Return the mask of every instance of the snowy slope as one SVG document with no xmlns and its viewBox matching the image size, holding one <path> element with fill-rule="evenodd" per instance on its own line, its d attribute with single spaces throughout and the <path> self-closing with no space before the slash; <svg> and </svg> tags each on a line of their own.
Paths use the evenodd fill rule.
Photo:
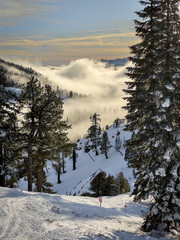
<svg viewBox="0 0 180 240">
<path fill-rule="evenodd" d="M 49 160 L 48 165 L 48 180 L 54 184 L 53 190 L 57 191 L 59 194 L 50 194 L 30 192 L 12 189 L 0 188 L 0 239 L 5 240 L 73 240 L 81 239 L 94 240 L 108 239 L 111 240 L 157 240 L 178 239 L 178 237 L 168 236 L 162 236 L 159 232 L 154 232 L 145 234 L 140 229 L 145 215 L 151 199 L 140 203 L 134 203 L 130 193 L 120 195 L 113 197 L 102 197 L 102 207 L 100 207 L 98 198 L 94 198 L 78 196 L 83 192 L 88 191 L 90 181 L 94 173 L 103 170 L 115 176 L 122 171 L 132 187 L 134 181 L 132 175 L 132 169 L 128 168 L 127 164 L 124 160 L 124 147 L 121 148 L 122 155 L 112 147 L 109 153 L 109 159 L 106 159 L 103 154 L 96 157 L 94 152 L 90 152 L 91 157 L 85 152 L 83 147 L 88 140 L 79 140 L 78 147 L 83 149 L 78 150 L 77 169 L 72 172 L 72 160 L 66 158 L 66 173 L 61 176 L 62 184 L 56 184 L 56 175 Z M 117 130 L 120 131 L 121 139 L 126 139 L 130 137 L 130 133 L 122 131 L 124 126 L 117 128 L 111 126 L 107 132 L 112 145 L 115 145 L 115 137 Z M 21 180 L 18 186 L 22 189 L 27 189 L 27 182 Z"/>
<path fill-rule="evenodd" d="M 96 157 L 94 152 L 92 150 L 88 153 L 85 153 L 84 148 L 85 145 L 88 140 L 81 139 L 77 144 L 77 147 L 82 150 L 77 151 L 78 156 L 77 161 L 77 169 L 74 171 L 72 170 L 73 166 L 72 159 L 68 158 L 66 160 L 66 173 L 61 175 L 61 179 L 62 183 L 57 185 L 57 176 L 55 171 L 52 167 L 52 162 L 48 160 L 48 165 L 46 170 L 47 174 L 47 180 L 54 185 L 52 189 L 59 194 L 74 195 L 80 195 L 84 192 L 89 191 L 90 182 L 95 174 L 102 170 L 109 174 L 116 176 L 119 172 L 123 172 L 124 176 L 128 181 L 132 190 L 133 186 L 134 179 L 132 173 L 132 169 L 127 167 L 127 163 L 124 159 L 125 152 L 124 145 L 120 150 L 123 155 L 122 155 L 113 147 L 110 149 L 108 154 L 109 158 L 107 160 L 104 155 L 100 154 Z M 123 142 L 130 137 L 130 133 L 123 131 L 124 125 L 120 125 L 117 129 L 113 125 L 107 130 L 108 136 L 112 146 L 115 146 L 115 138 L 117 131 L 120 131 L 120 137 Z M 23 190 L 27 190 L 27 183 L 22 180 L 18 183 L 18 188 Z"/>
<path fill-rule="evenodd" d="M 98 198 L 93 198 L 74 196 L 52 195 L 36 193 L 22 192 L 14 189 L 0 188 L 0 239 L 5 240 L 58 240 L 95 239 L 107 239 L 142 240 L 146 239 L 151 240 L 158 240 L 155 238 L 156 232 L 153 237 L 140 231 L 140 225 L 142 224 L 143 218 L 142 217 L 148 206 L 148 202 L 144 202 L 140 204 L 134 203 L 132 202 L 132 198 L 127 194 L 120 195 L 115 197 L 103 197 L 102 207 L 99 206 Z M 160 240 L 165 240 L 165 237 L 159 237 Z M 127 208 L 123 207 L 126 203 Z"/>
</svg>

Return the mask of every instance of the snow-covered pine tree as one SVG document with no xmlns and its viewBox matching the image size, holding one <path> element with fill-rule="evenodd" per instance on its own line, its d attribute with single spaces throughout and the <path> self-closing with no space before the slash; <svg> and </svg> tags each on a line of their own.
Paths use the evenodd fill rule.
<svg viewBox="0 0 180 240">
<path fill-rule="evenodd" d="M 18 111 L 17 102 L 17 96 L 11 91 L 9 91 L 7 87 L 9 86 L 3 70 L 4 69 L 0 69 L 0 186 L 13 187 L 13 183 L 17 181 L 16 176 L 14 169 L 15 169 L 18 158 L 19 150 L 18 152 L 19 148 L 16 143 L 16 141 L 18 134 L 17 115 Z"/>
<path fill-rule="evenodd" d="M 28 175 L 28 191 L 32 191 L 33 175 L 33 154 L 37 155 L 37 151 L 35 151 L 35 149 L 37 150 L 37 140 L 36 142 L 37 136 L 38 126 L 39 122 L 38 117 L 39 111 L 39 107 L 43 98 L 42 99 L 43 88 L 42 88 L 37 78 L 31 77 L 24 88 L 20 97 L 21 99 L 21 106 L 26 110 L 23 114 L 22 124 L 21 131 L 21 139 L 23 143 L 25 151 L 26 149 L 27 151 L 27 158 L 28 158 L 27 162 L 28 170 L 27 169 Z"/>
<path fill-rule="evenodd" d="M 47 154 L 46 158 L 50 158 L 56 162 L 57 162 L 57 165 L 63 165 L 59 162 L 63 159 L 60 159 L 59 152 L 63 152 L 64 157 L 68 151 L 70 154 L 70 149 L 72 148 L 72 144 L 69 144 L 69 140 L 67 136 L 67 130 L 71 127 L 69 126 L 68 126 L 66 121 L 63 120 L 63 103 L 62 98 L 61 96 L 57 96 L 56 92 L 48 85 L 45 86 L 44 102 L 43 107 L 44 105 L 44 109 L 41 115 L 42 116 L 41 125 L 42 138 L 43 142 L 42 150 L 46 152 Z M 59 171 L 58 173 L 58 177 L 60 178 Z M 49 152 L 51 154 L 48 156 Z"/>
<path fill-rule="evenodd" d="M 111 147 L 110 141 L 109 140 L 108 135 L 106 131 L 104 131 L 102 136 L 101 143 L 101 150 L 102 154 L 104 154 L 107 160 L 108 156 L 108 152 Z"/>
<path fill-rule="evenodd" d="M 95 149 L 96 153 L 96 155 L 98 155 L 98 151 L 97 147 L 98 147 L 100 141 L 99 136 L 101 132 L 100 121 L 101 121 L 100 116 L 99 114 L 95 113 L 94 112 L 93 116 L 90 117 L 91 123 L 91 125 L 88 130 L 88 134 L 87 138 L 91 138 L 93 143 L 93 148 Z"/>
<path fill-rule="evenodd" d="M 68 145 L 69 140 L 67 136 L 67 130 L 70 126 L 67 125 L 66 121 L 63 120 L 63 106 L 62 97 L 57 95 L 55 91 L 49 85 L 45 85 L 45 87 L 42 96 L 42 100 L 38 108 L 38 122 L 36 138 L 37 154 L 37 160 L 38 158 L 36 173 L 37 171 L 37 190 L 41 192 L 43 188 L 44 190 L 43 184 L 45 181 L 43 183 L 43 169 L 46 165 L 46 160 L 48 158 L 57 162 L 57 164 L 61 165 L 60 161 L 61 161 L 59 154 L 61 152 L 66 152 L 72 147 Z M 60 172 L 58 172 L 58 176 L 60 179 Z"/>
<path fill-rule="evenodd" d="M 180 46 L 179 42 L 180 36 L 180 21 L 178 13 L 178 0 L 149 0 L 140 2 L 144 7 L 143 11 L 136 12 L 143 21 L 135 21 L 136 29 L 136 35 L 141 38 L 141 42 L 131 47 L 131 51 L 134 56 L 130 58 L 134 65 L 128 69 L 127 75 L 133 80 L 127 82 L 128 88 L 125 92 L 131 96 L 126 97 L 128 113 L 126 117 L 127 121 L 127 125 L 126 129 L 133 132 L 131 139 L 127 143 L 127 147 L 133 150 L 130 161 L 131 166 L 136 167 L 136 180 L 133 194 L 136 200 L 146 199 L 151 193 L 154 198 L 154 201 L 151 206 L 148 214 L 143 225 L 144 231 L 158 230 L 169 231 L 172 229 L 180 230 L 180 127 Z"/>
<path fill-rule="evenodd" d="M 72 146 L 67 146 L 69 140 L 67 137 L 67 133 L 66 131 L 69 127 L 66 122 L 62 120 L 63 116 L 63 104 L 61 96 L 57 96 L 56 92 L 48 85 L 43 88 L 38 80 L 32 77 L 27 84 L 23 93 L 22 94 L 22 98 L 23 106 L 26 107 L 26 112 L 24 113 L 24 117 L 22 121 L 22 133 L 24 137 L 24 143 L 28 150 L 28 190 L 32 192 L 32 179 L 34 175 L 36 183 L 37 191 L 41 192 L 43 189 L 47 192 L 47 186 L 50 184 L 46 182 L 46 177 L 43 169 L 46 165 L 46 159 L 50 158 L 52 160 L 59 162 L 59 153 L 63 151 L 65 152 Z"/>
</svg>

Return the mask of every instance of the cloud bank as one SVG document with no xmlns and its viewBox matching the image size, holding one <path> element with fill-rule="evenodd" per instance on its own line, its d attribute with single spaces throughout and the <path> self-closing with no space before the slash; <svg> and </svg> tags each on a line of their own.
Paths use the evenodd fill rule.
<svg viewBox="0 0 180 240">
<path fill-rule="evenodd" d="M 70 91 L 72 90 L 81 94 L 90 95 L 96 98 L 110 99 L 114 98 L 118 98 L 123 95 L 122 89 L 126 86 L 124 82 L 128 79 L 125 75 L 127 64 L 125 66 L 116 68 L 112 67 L 107 67 L 106 64 L 99 61 L 95 61 L 90 59 L 80 59 L 73 61 L 71 61 L 69 65 L 64 65 L 60 67 L 39 67 L 34 66 L 35 70 L 39 72 L 45 76 L 49 78 L 52 83 L 53 84 Z"/>
<path fill-rule="evenodd" d="M 126 67 L 130 65 L 128 62 L 125 66 L 116 68 L 112 67 L 107 67 L 105 63 L 98 61 L 87 59 L 78 59 L 80 60 L 71 61 L 70 65 L 66 65 L 59 67 L 34 67 L 37 71 L 46 76 L 55 88 L 58 86 L 63 89 L 65 89 L 85 95 L 90 96 L 86 98 L 78 98 L 66 99 L 64 104 L 65 116 L 66 120 L 68 118 L 70 123 L 72 124 L 72 128 L 70 131 L 70 138 L 75 139 L 79 138 L 86 134 L 87 130 L 90 125 L 89 117 L 95 112 L 99 113 L 101 118 L 101 126 L 104 127 L 111 124 L 116 117 L 123 118 L 125 115 L 125 111 L 121 108 L 127 103 L 122 98 L 126 95 L 123 91 L 126 87 L 125 81 L 127 81 L 127 78 L 125 74 L 127 72 Z"/>
<path fill-rule="evenodd" d="M 116 118 L 124 118 L 126 111 L 121 108 L 127 104 L 123 98 L 126 94 L 122 90 L 127 88 L 125 82 L 129 80 L 125 74 L 127 72 L 126 67 L 132 64 L 128 62 L 124 67 L 107 67 L 105 63 L 89 59 L 77 59 L 79 60 L 72 61 L 67 65 L 63 65 L 59 67 L 55 67 L 51 66 L 45 67 L 37 63 L 36 65 L 31 63 L 24 62 L 16 60 L 16 64 L 22 65 L 25 67 L 30 67 L 40 73 L 48 79 L 48 81 L 54 89 L 59 88 L 75 92 L 82 95 L 86 95 L 86 97 L 72 98 L 68 98 L 64 100 L 64 119 L 68 120 L 69 124 L 72 124 L 72 128 L 69 132 L 69 138 L 73 141 L 83 137 L 87 132 L 90 125 L 90 116 L 96 112 L 100 114 L 102 128 L 106 128 L 106 125 L 111 125 Z M 9 70 L 13 79 L 21 83 L 25 83 L 27 80 L 25 76 L 19 75 L 20 71 L 13 67 L 9 67 Z M 43 78 L 39 77 L 39 81 L 43 81 Z M 16 73 L 19 73 L 17 76 Z"/>
</svg>

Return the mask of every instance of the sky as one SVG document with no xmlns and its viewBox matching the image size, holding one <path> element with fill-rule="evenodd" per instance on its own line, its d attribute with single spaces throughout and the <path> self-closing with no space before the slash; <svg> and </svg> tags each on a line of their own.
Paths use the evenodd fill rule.
<svg viewBox="0 0 180 240">
<path fill-rule="evenodd" d="M 72 60 L 83 58 L 97 59 L 98 60 L 103 58 L 108 59 L 123 58 L 129 56 L 129 47 L 139 40 L 135 36 L 135 32 L 133 19 L 138 18 L 134 12 L 142 8 L 137 0 L 0 0 L 0 58 L 18 59 L 17 58 L 32 62 L 39 62 L 45 65 L 53 65 L 57 66 L 65 63 L 69 63 Z"/>
</svg>

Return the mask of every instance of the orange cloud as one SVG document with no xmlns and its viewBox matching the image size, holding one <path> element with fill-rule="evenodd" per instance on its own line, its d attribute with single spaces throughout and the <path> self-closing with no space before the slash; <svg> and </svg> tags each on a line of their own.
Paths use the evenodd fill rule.
<svg viewBox="0 0 180 240">
<path fill-rule="evenodd" d="M 53 63 L 61 61 L 69 61 L 73 59 L 82 58 L 91 58 L 95 59 L 104 58 L 110 58 L 127 57 L 129 54 L 129 46 L 136 44 L 138 40 L 135 36 L 135 32 L 130 32 L 128 33 L 120 33 L 97 35 L 88 36 L 65 38 L 50 38 L 42 40 L 42 37 L 39 36 L 18 38 L 18 37 L 12 39 L 6 38 L 2 38 L 0 41 L 1 55 L 6 56 L 23 56 L 28 57 L 32 61 L 36 60 L 44 62 L 53 62 Z"/>
<path fill-rule="evenodd" d="M 7 39 L 4 38 L 0 43 L 0 46 L 14 46 L 33 47 L 38 47 L 46 45 L 47 46 L 51 46 L 66 45 L 70 46 L 71 45 L 77 45 L 77 44 L 82 46 L 83 45 L 95 45 L 93 44 L 99 45 L 103 45 L 106 43 L 105 42 L 111 45 L 113 45 L 113 39 L 128 38 L 133 38 L 135 37 L 135 33 L 133 32 L 129 32 L 131 33 L 119 33 L 102 35 L 92 36 L 77 37 L 67 38 L 60 38 L 41 40 L 36 40 L 24 37 L 23 38 Z"/>
</svg>

